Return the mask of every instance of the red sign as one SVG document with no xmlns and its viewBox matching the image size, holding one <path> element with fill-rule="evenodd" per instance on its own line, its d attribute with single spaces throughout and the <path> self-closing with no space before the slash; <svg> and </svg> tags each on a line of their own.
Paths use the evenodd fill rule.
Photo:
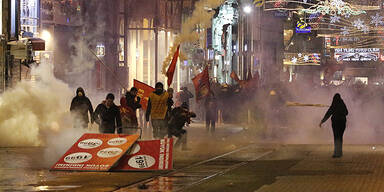
<svg viewBox="0 0 384 192">
<path fill-rule="evenodd" d="M 150 170 L 171 170 L 173 165 L 172 166 L 173 159 L 172 161 L 173 138 L 167 138 L 167 139 L 144 141 L 138 141 L 131 149 L 129 154 L 122 157 L 117 167 L 112 170 L 121 171 L 127 171 Z"/>
<path fill-rule="evenodd" d="M 51 170 L 62 170 L 85 171 L 109 171 L 111 168 L 126 152 L 136 141 L 139 137 L 139 135 L 128 135 L 106 134 L 93 134 L 87 133 L 82 136 L 60 159 L 56 164 L 52 166 Z"/>
<path fill-rule="evenodd" d="M 140 104 L 142 105 L 142 109 L 145 110 L 147 109 L 147 106 L 149 98 L 150 93 L 151 93 L 156 90 L 152 87 L 142 82 L 135 80 L 134 81 L 134 87 L 138 89 L 138 91 L 137 96 L 141 98 Z"/>
</svg>

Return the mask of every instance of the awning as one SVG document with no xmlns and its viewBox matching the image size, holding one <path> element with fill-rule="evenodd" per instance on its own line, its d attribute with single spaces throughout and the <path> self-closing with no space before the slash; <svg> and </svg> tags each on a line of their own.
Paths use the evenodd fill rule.
<svg viewBox="0 0 384 192">
<path fill-rule="evenodd" d="M 38 38 L 29 38 L 28 40 L 29 42 L 32 46 L 32 50 L 35 51 L 44 51 L 45 49 L 45 40 Z"/>
</svg>

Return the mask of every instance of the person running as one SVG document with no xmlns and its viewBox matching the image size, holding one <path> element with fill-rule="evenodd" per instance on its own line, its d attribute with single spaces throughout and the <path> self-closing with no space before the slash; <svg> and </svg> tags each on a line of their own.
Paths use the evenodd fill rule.
<svg viewBox="0 0 384 192">
<path fill-rule="evenodd" d="M 99 129 L 101 133 L 115 133 L 116 127 L 117 129 L 117 133 L 122 133 L 122 125 L 120 112 L 119 107 L 114 104 L 114 95 L 111 93 L 109 93 L 106 98 L 102 103 L 98 105 L 94 113 L 94 118 L 96 123 L 99 124 Z"/>
<path fill-rule="evenodd" d="M 332 104 L 321 121 L 319 126 L 322 127 L 320 126 L 330 118 L 331 116 L 333 135 L 334 133 L 334 153 L 333 158 L 340 158 L 343 154 L 342 152 L 343 136 L 346 126 L 346 117 L 348 114 L 348 110 L 346 106 L 339 93 L 338 93 L 334 95 L 333 99 Z"/>
</svg>

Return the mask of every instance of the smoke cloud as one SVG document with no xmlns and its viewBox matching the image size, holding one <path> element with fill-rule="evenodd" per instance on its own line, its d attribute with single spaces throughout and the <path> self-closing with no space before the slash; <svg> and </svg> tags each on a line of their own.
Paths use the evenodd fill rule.
<svg viewBox="0 0 384 192">
<path fill-rule="evenodd" d="M 31 146 L 40 146 L 46 144 L 46 135 L 50 133 L 58 132 L 63 129 L 71 127 L 69 109 L 70 100 L 72 93 L 66 84 L 56 79 L 53 75 L 53 71 L 50 65 L 41 64 L 40 66 L 32 69 L 32 75 L 36 75 L 39 79 L 35 82 L 29 81 L 23 81 L 19 83 L 13 88 L 9 89 L 2 94 L 0 98 L 0 147 Z"/>
<path fill-rule="evenodd" d="M 168 55 L 163 62 L 162 70 L 163 74 L 166 74 L 167 69 L 172 59 L 173 55 L 176 51 L 178 45 L 182 43 L 191 43 L 195 42 L 199 40 L 199 34 L 195 30 L 197 26 L 199 26 L 204 29 L 211 27 L 212 18 L 215 12 L 213 11 L 207 11 L 217 7 L 221 5 L 225 0 L 201 0 L 195 3 L 195 8 L 191 16 L 182 24 L 182 28 L 181 33 L 176 37 L 174 42 L 168 53 Z M 182 54 L 180 54 L 180 60 L 186 60 L 186 57 Z"/>
</svg>

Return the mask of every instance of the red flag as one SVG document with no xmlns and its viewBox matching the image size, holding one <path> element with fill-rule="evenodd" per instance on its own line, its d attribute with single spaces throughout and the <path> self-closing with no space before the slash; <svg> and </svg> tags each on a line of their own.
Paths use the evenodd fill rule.
<svg viewBox="0 0 384 192">
<path fill-rule="evenodd" d="M 179 55 L 179 51 L 180 45 L 178 45 L 176 52 L 175 52 L 171 63 L 166 73 L 168 79 L 167 84 L 168 82 L 168 88 L 171 85 L 173 78 L 176 67 L 177 60 Z"/>
<path fill-rule="evenodd" d="M 210 90 L 209 75 L 208 71 L 208 67 L 206 67 L 203 72 L 202 72 L 195 76 L 192 80 L 195 87 L 196 95 L 196 99 L 197 101 L 209 95 Z"/>
<path fill-rule="evenodd" d="M 137 96 L 141 98 L 140 104 L 142 105 L 142 109 L 145 110 L 147 109 L 147 106 L 149 98 L 150 93 L 151 93 L 156 90 L 152 87 L 144 83 L 137 80 L 134 80 L 134 87 L 138 89 L 138 91 Z"/>
</svg>

